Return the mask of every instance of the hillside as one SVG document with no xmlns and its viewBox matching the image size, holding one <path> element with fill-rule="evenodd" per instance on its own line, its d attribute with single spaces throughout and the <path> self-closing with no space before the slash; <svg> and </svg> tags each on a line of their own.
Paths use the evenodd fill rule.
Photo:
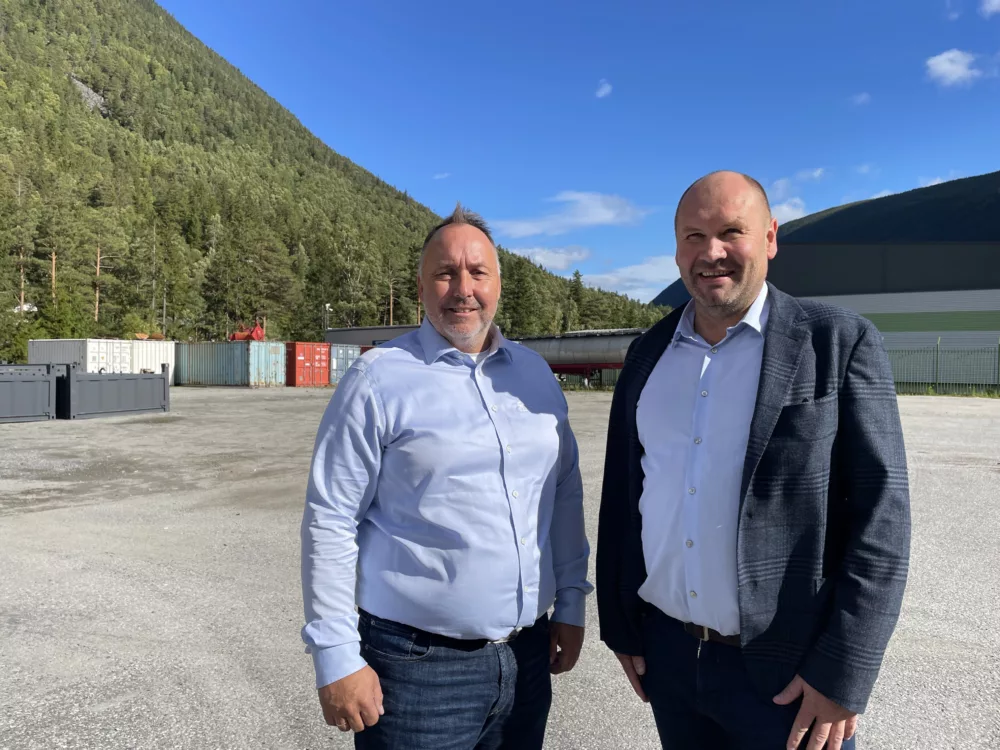
<svg viewBox="0 0 1000 750">
<path fill-rule="evenodd" d="M 827 209 L 788 223 L 779 229 L 779 242 L 802 244 L 859 243 L 1000 242 L 1000 224 L 995 220 L 1000 214 L 1000 172 L 993 172 Z"/>
<path fill-rule="evenodd" d="M 362 325 L 392 322 L 416 322 L 415 257 L 426 232 L 438 218 L 428 209 L 330 149 L 306 130 L 292 115 L 148 0 L 0 0 L 0 299 L 0 358 L 22 358 L 28 337 L 53 336 L 127 335 L 136 331 L 160 331 L 179 339 L 223 337 L 240 324 L 266 318 L 270 338 L 315 338 L 321 335 L 324 305 L 330 304 L 329 325 Z M 663 311 L 550 274 L 523 258 L 501 251 L 506 296 L 497 321 L 511 335 L 556 332 L 573 328 L 648 325 Z"/>
</svg>

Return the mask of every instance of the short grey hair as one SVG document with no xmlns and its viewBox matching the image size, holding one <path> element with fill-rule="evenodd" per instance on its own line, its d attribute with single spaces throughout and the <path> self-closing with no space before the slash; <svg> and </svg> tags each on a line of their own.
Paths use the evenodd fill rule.
<svg viewBox="0 0 1000 750">
<path fill-rule="evenodd" d="M 418 265 L 418 275 L 422 275 L 424 261 L 428 248 L 437 232 L 448 225 L 470 225 L 483 232 L 486 236 L 496 256 L 498 275 L 500 271 L 500 258 L 489 227 L 486 221 L 478 214 L 464 208 L 459 201 L 450 216 L 440 222 L 429 231 L 424 241 Z"/>
</svg>

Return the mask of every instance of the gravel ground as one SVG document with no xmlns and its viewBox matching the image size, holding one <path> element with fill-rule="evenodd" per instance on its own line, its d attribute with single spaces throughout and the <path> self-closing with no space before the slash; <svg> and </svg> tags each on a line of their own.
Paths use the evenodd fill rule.
<svg viewBox="0 0 1000 750">
<path fill-rule="evenodd" d="M 0 748 L 348 748 L 351 741 L 323 723 L 312 685 L 311 665 L 298 635 L 301 619 L 297 537 L 307 465 L 317 424 L 330 393 L 317 390 L 250 391 L 176 388 L 169 416 L 0 426 Z M 1000 400 L 908 397 L 901 399 L 911 472 L 914 528 L 912 568 L 903 615 L 858 739 L 860 749 L 1000 748 L 1000 555 Z M 547 746 L 552 750 L 658 748 L 650 713 L 631 693 L 615 659 L 597 640 L 596 606 L 590 605 L 586 649 L 575 671 L 557 678 Z M 595 537 L 609 394 L 571 394 L 571 415 L 580 443 L 591 540 Z"/>
</svg>

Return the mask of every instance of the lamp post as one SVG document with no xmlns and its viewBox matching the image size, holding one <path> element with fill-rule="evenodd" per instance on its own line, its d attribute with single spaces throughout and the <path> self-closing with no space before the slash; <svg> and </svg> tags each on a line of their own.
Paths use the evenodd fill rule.
<svg viewBox="0 0 1000 750">
<path fill-rule="evenodd" d="M 324 336 L 329 327 L 329 313 L 332 309 L 330 303 L 325 303 L 323 311 L 323 320 Z"/>
</svg>

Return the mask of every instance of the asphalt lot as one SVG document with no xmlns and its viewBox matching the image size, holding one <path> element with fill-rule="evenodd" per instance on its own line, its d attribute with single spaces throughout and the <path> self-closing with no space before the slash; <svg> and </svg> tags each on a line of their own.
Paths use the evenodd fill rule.
<svg viewBox="0 0 1000 750">
<path fill-rule="evenodd" d="M 351 740 L 323 723 L 312 685 L 311 665 L 298 635 L 302 617 L 297 538 L 306 472 L 315 430 L 330 392 L 307 390 L 256 391 L 174 388 L 169 416 L 0 426 L 0 748 L 348 748 Z M 1000 399 L 904 397 L 901 402 L 911 474 L 914 529 L 912 564 L 904 611 L 868 713 L 862 718 L 858 747 L 882 750 L 1000 748 Z M 554 750 L 657 749 L 651 715 L 631 692 L 614 658 L 597 640 L 596 605 L 590 604 L 586 649 L 575 671 L 557 678 L 547 746 Z M 595 536 L 609 394 L 570 394 L 571 416 L 580 444 L 591 540 Z"/>
</svg>

